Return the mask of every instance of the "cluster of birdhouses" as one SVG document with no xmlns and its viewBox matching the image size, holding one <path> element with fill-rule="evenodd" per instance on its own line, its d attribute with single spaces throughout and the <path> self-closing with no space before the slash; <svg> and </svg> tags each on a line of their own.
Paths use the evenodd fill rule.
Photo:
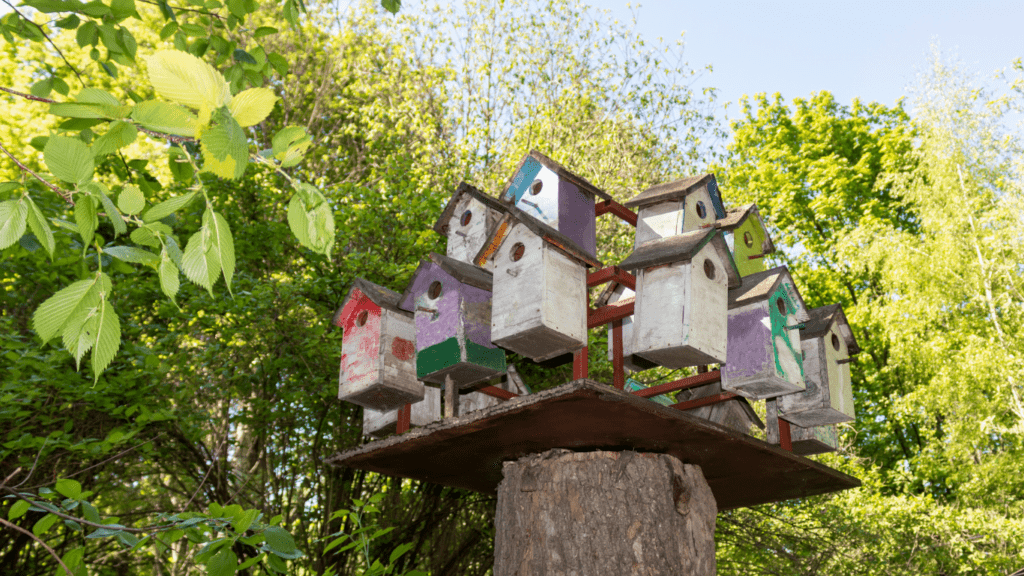
<svg viewBox="0 0 1024 576">
<path fill-rule="evenodd" d="M 334 321 L 344 329 L 339 397 L 364 407 L 364 431 L 383 435 L 401 427 L 398 409 L 406 405 L 406 425 L 422 426 L 441 418 L 439 386 L 459 393 L 460 412 L 486 407 L 508 396 L 530 392 L 505 357 L 508 350 L 538 363 L 585 350 L 592 313 L 588 299 L 588 268 L 618 274 L 597 299 L 597 308 L 630 304 L 632 313 L 619 314 L 610 328 L 608 353 L 625 371 L 638 372 L 657 366 L 674 369 L 720 364 L 719 376 L 679 390 L 673 405 L 692 414 L 744 432 L 752 426 L 765 427 L 747 400 L 767 400 L 769 442 L 788 437 L 796 451 L 809 454 L 836 448 L 836 425 L 854 418 L 849 361 L 860 350 L 839 304 L 809 310 L 786 267 L 766 269 L 764 257 L 776 250 L 756 204 L 725 211 L 715 175 L 706 174 L 651 187 L 621 206 L 603 191 L 536 151 L 522 159 L 497 199 L 463 182 L 454 192 L 433 229 L 447 238 L 447 252 L 423 259 L 403 294 L 357 279 Z M 597 259 L 596 216 L 612 204 L 635 220 L 634 250 L 617 268 L 604 269 Z M 637 381 L 618 379 L 618 385 L 642 392 Z M 665 396 L 655 396 L 660 403 L 673 403 Z"/>
</svg>

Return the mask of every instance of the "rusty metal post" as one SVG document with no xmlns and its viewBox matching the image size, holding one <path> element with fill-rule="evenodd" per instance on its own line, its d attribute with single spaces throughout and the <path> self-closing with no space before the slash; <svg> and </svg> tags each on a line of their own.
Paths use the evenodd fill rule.
<svg viewBox="0 0 1024 576">
<path fill-rule="evenodd" d="M 624 389 L 625 383 L 625 378 L 623 344 L 623 333 L 622 320 L 617 320 L 612 323 L 613 351 L 613 385 L 620 390 Z"/>
<path fill-rule="evenodd" d="M 396 433 L 398 434 L 402 434 L 408 431 L 410 427 L 411 411 L 411 404 L 406 403 L 403 407 L 399 409 L 397 414 Z"/>
<path fill-rule="evenodd" d="M 790 423 L 787 421 L 780 418 L 779 417 L 778 422 L 780 445 L 781 448 L 792 453 L 793 449 L 792 444 Z"/>
</svg>

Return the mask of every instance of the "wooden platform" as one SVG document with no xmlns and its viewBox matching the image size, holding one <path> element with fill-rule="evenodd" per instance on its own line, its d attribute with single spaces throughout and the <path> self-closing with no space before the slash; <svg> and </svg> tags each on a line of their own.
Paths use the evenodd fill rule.
<svg viewBox="0 0 1024 576">
<path fill-rule="evenodd" d="M 489 408 L 413 430 L 405 434 L 372 442 L 328 458 L 328 463 L 494 494 L 501 479 L 501 462 L 556 448 L 576 450 L 627 450 L 671 454 L 685 463 L 700 465 L 721 510 L 792 499 L 857 487 L 861 481 L 811 460 L 721 426 L 591 380 L 578 380 L 535 394 L 519 397 Z"/>
</svg>

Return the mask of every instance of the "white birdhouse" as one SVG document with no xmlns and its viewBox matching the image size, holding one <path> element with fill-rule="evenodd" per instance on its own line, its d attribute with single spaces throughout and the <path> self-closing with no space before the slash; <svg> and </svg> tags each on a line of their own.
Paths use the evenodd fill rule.
<svg viewBox="0 0 1024 576">
<path fill-rule="evenodd" d="M 790 424 L 790 434 L 793 453 L 805 456 L 835 451 L 838 446 L 838 438 L 836 426 L 832 424 L 806 428 L 792 424 Z M 767 415 L 767 427 L 766 434 L 768 443 L 778 445 L 780 444 L 778 421 L 778 399 L 770 399 L 766 401 Z"/>
<path fill-rule="evenodd" d="M 549 226 L 514 208 L 510 208 L 511 212 L 504 217 L 476 258 L 476 265 L 492 269 L 494 274 L 491 325 L 491 339 L 497 345 L 536 361 L 542 361 L 583 348 L 587 343 L 587 301 L 586 268 L 590 266 L 601 267 L 600 262 L 585 252 L 574 242 Z"/>
<path fill-rule="evenodd" d="M 719 231 L 712 227 L 647 242 L 640 246 L 619 266 L 624 269 L 636 271 L 636 298 L 634 317 L 632 352 L 661 366 L 675 368 L 725 362 L 726 356 L 727 300 L 729 287 L 739 286 L 740 279 L 727 246 Z"/>
<path fill-rule="evenodd" d="M 410 412 L 410 427 L 422 427 L 437 421 L 441 420 L 441 406 L 440 401 L 441 389 L 432 387 L 426 387 L 423 400 L 412 404 Z M 397 430 L 398 410 L 380 411 L 364 408 L 363 413 L 363 434 L 380 438 L 394 434 Z"/>
<path fill-rule="evenodd" d="M 470 412 L 487 408 L 505 401 L 477 391 L 472 391 L 465 393 L 460 393 L 458 412 L 460 416 Z M 495 386 L 501 389 L 523 396 L 531 393 L 531 389 L 524 383 L 513 365 L 508 365 L 506 377 Z"/>
<path fill-rule="evenodd" d="M 716 180 L 713 174 L 705 174 L 654 186 L 625 203 L 626 207 L 636 209 L 638 218 L 635 239 L 635 247 L 639 247 L 648 242 L 706 228 L 712 227 L 717 219 L 726 217 Z"/>
<path fill-rule="evenodd" d="M 741 277 L 766 270 L 765 257 L 775 251 L 775 249 L 756 204 L 751 204 L 744 207 L 729 209 L 725 217 L 714 223 L 725 235 L 726 240 L 732 252 Z"/>
<path fill-rule="evenodd" d="M 399 304 L 400 308 L 414 313 L 416 329 L 416 357 L 417 377 L 428 384 L 443 385 L 447 376 L 461 389 L 493 378 L 505 371 L 505 352 L 491 342 L 492 274 L 475 265 L 432 253 L 429 258 L 422 261 Z"/>
<path fill-rule="evenodd" d="M 445 207 L 440 217 L 434 226 L 434 230 L 447 238 L 447 256 L 458 261 L 472 264 L 474 257 L 494 230 L 506 209 L 498 200 L 465 183 L 461 183 Z"/>
<path fill-rule="evenodd" d="M 596 219 L 595 206 L 597 199 L 612 200 L 611 196 L 537 151 L 531 151 L 521 162 L 500 196 L 502 202 L 511 205 L 556 230 L 571 240 L 589 256 L 596 257 Z"/>
<path fill-rule="evenodd" d="M 400 294 L 362 279 L 356 279 L 342 306 L 335 315 L 334 323 L 343 329 L 341 364 L 339 382 L 339 398 L 367 408 L 383 411 L 399 408 L 405 404 L 422 400 L 424 396 L 424 386 L 416 378 L 415 347 L 415 328 L 412 314 L 397 308 Z"/>
<path fill-rule="evenodd" d="M 710 421 L 743 433 L 748 435 L 752 426 L 764 429 L 764 424 L 745 398 L 732 398 L 727 400 L 690 409 L 684 412 Z M 723 389 L 720 381 L 701 386 L 681 390 L 676 396 L 676 402 L 682 402 L 695 400 L 722 393 Z"/>
<path fill-rule="evenodd" d="M 801 333 L 806 388 L 804 392 L 779 397 L 779 408 L 781 416 L 788 421 L 799 426 L 810 427 L 839 423 L 853 420 L 855 413 L 853 402 L 850 363 L 852 356 L 861 352 L 840 304 L 835 304 L 809 310 L 810 317 Z"/>
<path fill-rule="evenodd" d="M 634 354 L 632 350 L 633 328 L 633 315 L 623 318 L 621 327 L 623 350 L 623 367 L 630 372 L 637 372 L 658 366 L 656 364 Z M 594 304 L 598 308 L 627 299 L 635 299 L 635 292 L 631 289 L 612 280 L 605 288 Z M 614 361 L 613 325 L 609 324 L 607 328 L 608 334 L 608 361 Z"/>
<path fill-rule="evenodd" d="M 722 368 L 722 384 L 725 389 L 749 398 L 762 399 L 801 391 L 805 388 L 800 329 L 809 318 L 805 305 L 786 267 L 778 267 L 744 277 L 740 286 L 729 291 L 728 332 L 728 350 L 725 364 Z"/>
</svg>

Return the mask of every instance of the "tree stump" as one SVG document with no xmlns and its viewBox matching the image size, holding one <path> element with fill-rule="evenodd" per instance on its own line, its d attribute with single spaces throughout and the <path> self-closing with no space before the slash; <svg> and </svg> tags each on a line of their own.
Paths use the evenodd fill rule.
<svg viewBox="0 0 1024 576">
<path fill-rule="evenodd" d="M 690 575 L 703 576 L 716 574 L 714 535 L 717 505 L 699 466 L 685 465 L 671 455 L 605 451 L 581 452 L 557 449 L 503 464 L 504 478 L 498 488 L 494 576 L 586 576 L 604 574 L 647 576 Z"/>
</svg>

